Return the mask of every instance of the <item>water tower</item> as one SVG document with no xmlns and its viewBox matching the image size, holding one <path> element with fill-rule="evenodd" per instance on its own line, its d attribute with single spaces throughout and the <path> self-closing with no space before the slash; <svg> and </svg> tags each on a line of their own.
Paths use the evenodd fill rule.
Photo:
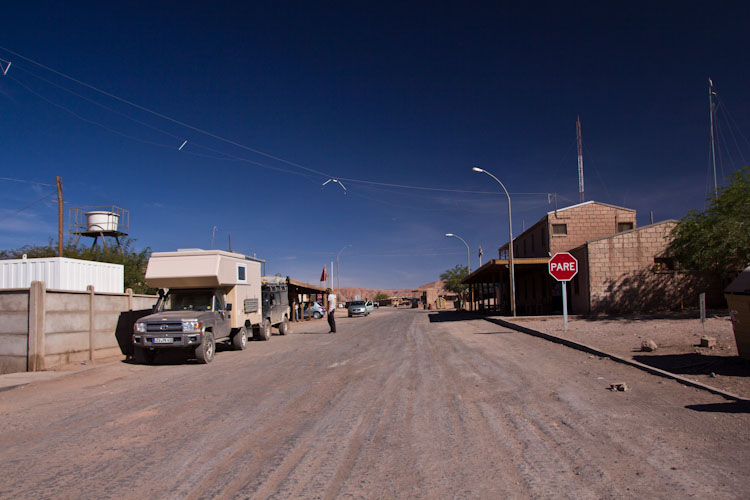
<svg viewBox="0 0 750 500">
<path fill-rule="evenodd" d="M 118 250 L 122 253 L 120 237 L 128 235 L 129 227 L 129 211 L 115 206 L 91 206 L 87 207 L 70 207 L 68 225 L 70 234 L 77 235 L 76 246 L 77 246 L 81 236 L 93 238 L 91 249 L 95 247 L 99 237 L 104 248 L 107 248 L 106 237 L 113 238 L 117 244 Z"/>
</svg>

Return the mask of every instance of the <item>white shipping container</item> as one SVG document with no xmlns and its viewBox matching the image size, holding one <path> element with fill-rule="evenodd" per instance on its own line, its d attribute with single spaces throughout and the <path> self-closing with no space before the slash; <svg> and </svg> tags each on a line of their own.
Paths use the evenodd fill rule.
<svg viewBox="0 0 750 500">
<path fill-rule="evenodd" d="M 41 258 L 0 260 L 0 289 L 15 288 L 29 288 L 32 281 L 44 281 L 47 289 L 86 291 L 88 285 L 92 285 L 97 292 L 124 293 L 124 265 L 67 258 L 54 257 L 52 258 Z"/>
</svg>

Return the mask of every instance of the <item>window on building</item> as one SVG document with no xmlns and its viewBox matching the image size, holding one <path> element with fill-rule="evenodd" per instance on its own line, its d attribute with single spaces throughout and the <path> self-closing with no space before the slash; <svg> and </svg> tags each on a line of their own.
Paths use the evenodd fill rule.
<svg viewBox="0 0 750 500">
<path fill-rule="evenodd" d="M 626 231 L 634 229 L 633 228 L 633 223 L 631 222 L 620 222 L 618 223 L 617 224 L 617 232 L 622 232 Z"/>
<path fill-rule="evenodd" d="M 552 224 L 552 234 L 555 235 L 564 235 L 568 234 L 567 231 L 567 224 Z"/>
</svg>

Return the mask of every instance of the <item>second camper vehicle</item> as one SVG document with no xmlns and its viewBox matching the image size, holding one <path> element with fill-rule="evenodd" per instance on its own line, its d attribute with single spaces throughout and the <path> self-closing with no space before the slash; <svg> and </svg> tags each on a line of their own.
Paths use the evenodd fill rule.
<svg viewBox="0 0 750 500">
<path fill-rule="evenodd" d="M 245 350 L 250 335 L 257 340 L 269 340 L 272 326 L 276 326 L 283 335 L 288 332 L 289 311 L 286 280 L 279 278 L 261 280 L 260 261 L 240 254 L 216 250 L 187 250 L 174 252 L 154 252 L 149 260 L 146 272 L 146 281 L 148 285 L 159 289 L 159 298 L 152 314 L 139 319 L 134 326 L 133 339 L 136 361 L 152 363 L 159 351 L 181 349 L 202 363 L 209 363 L 215 355 L 217 342 L 229 342 L 234 349 Z"/>
</svg>

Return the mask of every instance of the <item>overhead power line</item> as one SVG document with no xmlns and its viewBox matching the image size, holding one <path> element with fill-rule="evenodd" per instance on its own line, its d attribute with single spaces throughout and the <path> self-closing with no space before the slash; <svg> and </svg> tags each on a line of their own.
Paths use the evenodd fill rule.
<svg viewBox="0 0 750 500">
<path fill-rule="evenodd" d="M 33 181 L 17 179 L 12 178 L 0 177 L 0 180 L 18 182 L 22 183 L 26 183 L 38 185 L 51 187 L 55 186 L 52 184 L 44 183 Z"/>
<path fill-rule="evenodd" d="M 4 47 L 0 46 L 1 49 L 26 61 L 36 65 L 61 77 L 69 80 L 82 86 L 111 98 L 140 110 L 176 124 L 234 146 L 274 160 L 282 162 L 322 176 L 331 177 L 330 175 L 271 154 L 249 147 L 237 142 L 218 135 L 173 118 L 98 88 L 22 55 Z"/>
<path fill-rule="evenodd" d="M 497 191 L 485 191 L 463 190 L 380 182 L 336 176 L 245 145 L 161 113 L 139 104 L 106 91 L 20 54 L 0 45 L 0 49 L 54 74 L 107 97 L 167 121 L 214 139 L 253 153 L 323 177 L 327 179 L 336 179 L 353 183 L 406 189 L 452 193 L 481 194 L 497 195 Z M 182 152 L 210 158 L 209 156 L 183 150 L 186 139 L 126 115 L 48 80 L 30 72 L 25 72 L 47 83 L 79 97 L 95 105 L 147 127 L 163 133 L 182 142 L 178 149 Z M 162 147 L 171 148 L 172 146 L 157 143 L 133 137 L 94 121 L 83 117 L 59 104 L 54 103 L 22 84 L 28 90 L 43 99 L 84 121 L 101 127 L 111 132 L 137 141 Z M 275 167 L 232 155 L 203 146 L 198 146 L 224 156 L 222 160 L 229 159 L 251 163 L 266 168 L 299 175 L 299 173 L 285 169 Z M 515 195 L 547 195 L 550 193 L 509 193 Z"/>
<path fill-rule="evenodd" d="M 42 197 L 28 205 L 9 214 L 3 217 L 0 217 L 0 222 L 8 219 L 16 215 L 21 212 L 30 208 L 43 201 L 50 196 L 56 193 L 56 191 L 53 191 L 46 194 Z"/>
</svg>

